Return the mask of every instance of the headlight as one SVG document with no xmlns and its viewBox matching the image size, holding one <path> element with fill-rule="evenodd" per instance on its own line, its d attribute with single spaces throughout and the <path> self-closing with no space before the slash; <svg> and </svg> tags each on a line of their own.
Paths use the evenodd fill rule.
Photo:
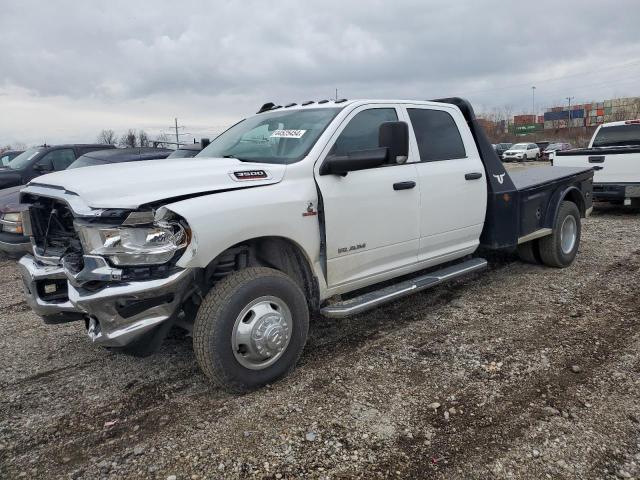
<svg viewBox="0 0 640 480">
<path fill-rule="evenodd" d="M 115 265 L 121 266 L 144 265 L 156 265 L 168 262 L 176 252 L 187 245 L 189 241 L 188 231 L 179 222 L 159 221 L 152 225 L 146 226 L 127 227 L 93 226 L 89 224 L 76 224 L 85 254 L 105 256 Z"/>
<path fill-rule="evenodd" d="M 2 231 L 5 232 L 21 234 L 23 233 L 23 229 L 22 225 L 21 214 L 18 212 L 8 212 L 3 214 L 0 223 L 2 226 Z"/>
</svg>

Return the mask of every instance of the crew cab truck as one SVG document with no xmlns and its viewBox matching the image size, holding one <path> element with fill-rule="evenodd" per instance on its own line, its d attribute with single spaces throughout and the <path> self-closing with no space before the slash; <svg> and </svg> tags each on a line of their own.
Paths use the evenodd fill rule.
<svg viewBox="0 0 640 480">
<path fill-rule="evenodd" d="M 553 154 L 552 161 L 554 165 L 568 167 L 591 167 L 595 170 L 593 190 L 593 196 L 595 200 L 640 207 L 640 120 L 630 120 L 607 123 L 600 125 L 596 130 L 587 148 L 559 151 Z"/>
<path fill-rule="evenodd" d="M 22 220 L 33 241 L 33 254 L 19 260 L 27 299 L 32 309 L 50 323 L 84 320 L 90 341 L 103 346 L 122 348 L 142 356 L 155 350 L 173 324 L 191 330 L 197 362 L 209 378 L 230 391 L 247 391 L 275 381 L 294 367 L 306 341 L 310 312 L 338 318 L 354 315 L 384 303 L 486 267 L 487 261 L 474 255 L 480 245 L 492 249 L 517 249 L 527 260 L 564 268 L 574 261 L 580 240 L 581 221 L 591 210 L 592 169 L 544 167 L 508 174 L 465 100 L 452 98 L 433 101 L 368 100 L 307 102 L 283 107 L 270 103 L 217 137 L 195 158 L 134 163 L 126 165 L 89 167 L 41 177 L 22 190 L 21 201 L 30 205 Z"/>
</svg>

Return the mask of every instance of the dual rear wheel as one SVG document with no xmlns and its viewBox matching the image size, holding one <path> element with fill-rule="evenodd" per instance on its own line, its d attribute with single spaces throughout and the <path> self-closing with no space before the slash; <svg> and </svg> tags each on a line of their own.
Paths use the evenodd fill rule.
<svg viewBox="0 0 640 480">
<path fill-rule="evenodd" d="M 530 263 L 542 263 L 550 267 L 563 268 L 572 264 L 578 251 L 581 235 L 580 211 L 574 202 L 562 201 L 554 223 L 552 234 L 542 238 L 524 243 L 518 246 L 518 254 L 523 261 Z"/>
</svg>

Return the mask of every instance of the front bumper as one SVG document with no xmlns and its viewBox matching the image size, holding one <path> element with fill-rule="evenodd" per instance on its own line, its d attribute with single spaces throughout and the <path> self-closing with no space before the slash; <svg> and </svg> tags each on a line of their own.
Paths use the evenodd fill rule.
<svg viewBox="0 0 640 480">
<path fill-rule="evenodd" d="M 29 253 L 31 250 L 31 244 L 29 238 L 17 233 L 4 232 L 0 232 L 0 250 L 6 253 L 15 255 Z"/>
<path fill-rule="evenodd" d="M 92 290 L 79 285 L 77 279 L 62 267 L 43 263 L 28 255 L 19 260 L 19 264 L 24 283 L 27 300 L 32 309 L 48 323 L 55 323 L 83 319 L 87 320 L 87 333 L 92 342 L 105 346 L 122 347 L 136 341 L 162 323 L 175 318 L 184 299 L 185 294 L 191 283 L 192 271 L 188 269 L 177 270 L 164 278 L 156 278 L 143 281 L 115 282 L 107 282 L 103 288 Z"/>
<path fill-rule="evenodd" d="M 606 183 L 593 183 L 593 196 L 594 200 L 609 201 L 622 201 L 628 198 L 640 198 L 640 183 L 624 183 L 620 184 Z"/>
</svg>

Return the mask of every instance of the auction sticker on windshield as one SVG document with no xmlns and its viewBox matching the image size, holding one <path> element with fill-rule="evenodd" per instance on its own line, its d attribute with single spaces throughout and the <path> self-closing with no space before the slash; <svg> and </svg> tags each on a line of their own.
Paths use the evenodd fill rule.
<svg viewBox="0 0 640 480">
<path fill-rule="evenodd" d="M 299 139 L 305 134 L 307 130 L 288 130 L 280 129 L 274 131 L 269 137 L 282 138 L 294 138 Z"/>
</svg>

